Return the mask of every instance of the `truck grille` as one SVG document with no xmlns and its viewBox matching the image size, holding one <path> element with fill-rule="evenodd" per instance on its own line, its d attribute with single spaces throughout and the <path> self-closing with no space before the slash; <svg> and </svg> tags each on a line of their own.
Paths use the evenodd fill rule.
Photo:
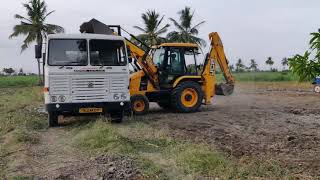
<svg viewBox="0 0 320 180">
<path fill-rule="evenodd" d="M 72 100 L 73 102 L 82 101 L 89 101 L 87 102 L 94 101 L 102 101 L 107 99 L 107 95 L 109 90 L 109 79 L 105 76 L 86 76 L 84 77 L 78 76 L 71 78 L 71 83 L 72 87 L 71 90 Z"/>
<path fill-rule="evenodd" d="M 69 86 L 69 82 L 68 78 L 62 77 L 60 75 L 60 77 L 55 76 L 55 77 L 50 78 L 49 84 L 50 90 L 50 94 L 55 95 L 63 94 L 67 94 L 71 93 L 68 91 L 70 90 Z"/>
<path fill-rule="evenodd" d="M 114 93 L 117 92 L 124 92 L 122 91 L 126 90 L 127 86 L 127 80 L 125 76 L 121 76 L 119 77 L 111 77 L 110 92 Z"/>
<path fill-rule="evenodd" d="M 68 97 L 67 100 L 69 102 L 105 102 L 113 99 L 113 94 L 118 93 L 127 92 L 128 85 L 128 81 L 127 76 L 123 75 L 109 73 L 109 74 L 102 73 L 100 74 L 50 74 L 49 81 L 49 89 L 50 95 L 65 95 Z"/>
</svg>

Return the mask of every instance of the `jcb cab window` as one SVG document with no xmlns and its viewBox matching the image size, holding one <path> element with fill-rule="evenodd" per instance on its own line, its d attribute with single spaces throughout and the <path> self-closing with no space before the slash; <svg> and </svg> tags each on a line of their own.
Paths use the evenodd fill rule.
<svg viewBox="0 0 320 180">
<path fill-rule="evenodd" d="M 113 66 L 126 65 L 126 61 L 124 44 L 123 41 L 111 40 L 90 40 L 90 64 L 94 66 Z"/>
<path fill-rule="evenodd" d="M 54 66 L 84 66 L 88 64 L 87 49 L 87 42 L 86 40 L 76 39 L 53 39 L 49 41 L 48 60 L 48 64 Z"/>
</svg>

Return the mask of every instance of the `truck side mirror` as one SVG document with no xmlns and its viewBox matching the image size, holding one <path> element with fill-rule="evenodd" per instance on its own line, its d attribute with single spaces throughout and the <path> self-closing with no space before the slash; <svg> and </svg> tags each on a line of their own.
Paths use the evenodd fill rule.
<svg viewBox="0 0 320 180">
<path fill-rule="evenodd" d="M 42 58 L 42 47 L 39 45 L 35 45 L 35 58 L 38 59 Z"/>
</svg>

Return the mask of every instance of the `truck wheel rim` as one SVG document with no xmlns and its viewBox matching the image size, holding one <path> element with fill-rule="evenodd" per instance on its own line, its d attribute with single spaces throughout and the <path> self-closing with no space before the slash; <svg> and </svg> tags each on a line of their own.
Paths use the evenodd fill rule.
<svg viewBox="0 0 320 180">
<path fill-rule="evenodd" d="M 145 108 L 145 104 L 143 100 L 138 100 L 134 102 L 134 110 L 137 112 L 142 112 Z"/>
<path fill-rule="evenodd" d="M 314 90 L 315 90 L 316 93 L 320 93 L 320 86 L 316 86 Z"/>
<path fill-rule="evenodd" d="M 182 104 L 186 107 L 194 107 L 197 103 L 198 99 L 198 95 L 197 91 L 192 88 L 186 88 L 188 89 L 184 89 L 181 95 L 181 100 Z"/>
</svg>

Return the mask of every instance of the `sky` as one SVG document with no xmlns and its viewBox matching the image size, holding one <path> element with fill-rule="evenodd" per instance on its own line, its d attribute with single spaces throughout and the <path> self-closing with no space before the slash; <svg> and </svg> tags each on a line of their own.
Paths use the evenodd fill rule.
<svg viewBox="0 0 320 180">
<path fill-rule="evenodd" d="M 284 57 L 290 57 L 295 54 L 302 53 L 307 50 L 311 32 L 317 31 L 320 27 L 320 1 L 318 0 L 244 0 L 227 0 L 223 1 L 217 0 L 163 0 L 159 1 L 149 0 L 120 0 L 116 1 L 106 0 L 92 0 L 88 1 L 72 0 L 45 0 L 48 6 L 48 10 L 54 10 L 56 11 L 47 18 L 47 23 L 56 24 L 64 27 L 67 33 L 79 33 L 79 26 L 84 22 L 94 18 L 107 24 L 119 24 L 134 35 L 140 32 L 132 27 L 136 25 L 142 26 L 141 14 L 145 12 L 149 9 L 154 9 L 162 15 L 165 15 L 164 23 L 170 23 L 169 18 L 178 19 L 177 12 L 187 6 L 191 7 L 195 12 L 193 24 L 204 20 L 207 22 L 199 28 L 199 37 L 208 41 L 208 34 L 211 32 L 218 32 L 224 44 L 226 54 L 231 64 L 235 64 L 240 57 L 248 66 L 250 59 L 254 59 L 258 62 L 260 70 L 268 68 L 265 64 L 266 59 L 270 56 L 274 59 L 275 63 L 274 67 L 281 69 L 281 59 Z M 13 26 L 20 22 L 13 17 L 15 14 L 26 15 L 22 3 L 28 2 L 25 0 L 1 0 L 0 13 L 0 70 L 6 67 L 12 67 L 16 69 L 23 68 L 25 72 L 37 72 L 37 64 L 34 58 L 34 45 L 31 45 L 29 49 L 21 53 L 20 47 L 23 41 L 23 36 L 12 39 L 8 38 L 12 31 Z M 174 30 L 173 24 L 168 31 Z M 208 52 L 208 46 L 203 52 Z"/>
</svg>

